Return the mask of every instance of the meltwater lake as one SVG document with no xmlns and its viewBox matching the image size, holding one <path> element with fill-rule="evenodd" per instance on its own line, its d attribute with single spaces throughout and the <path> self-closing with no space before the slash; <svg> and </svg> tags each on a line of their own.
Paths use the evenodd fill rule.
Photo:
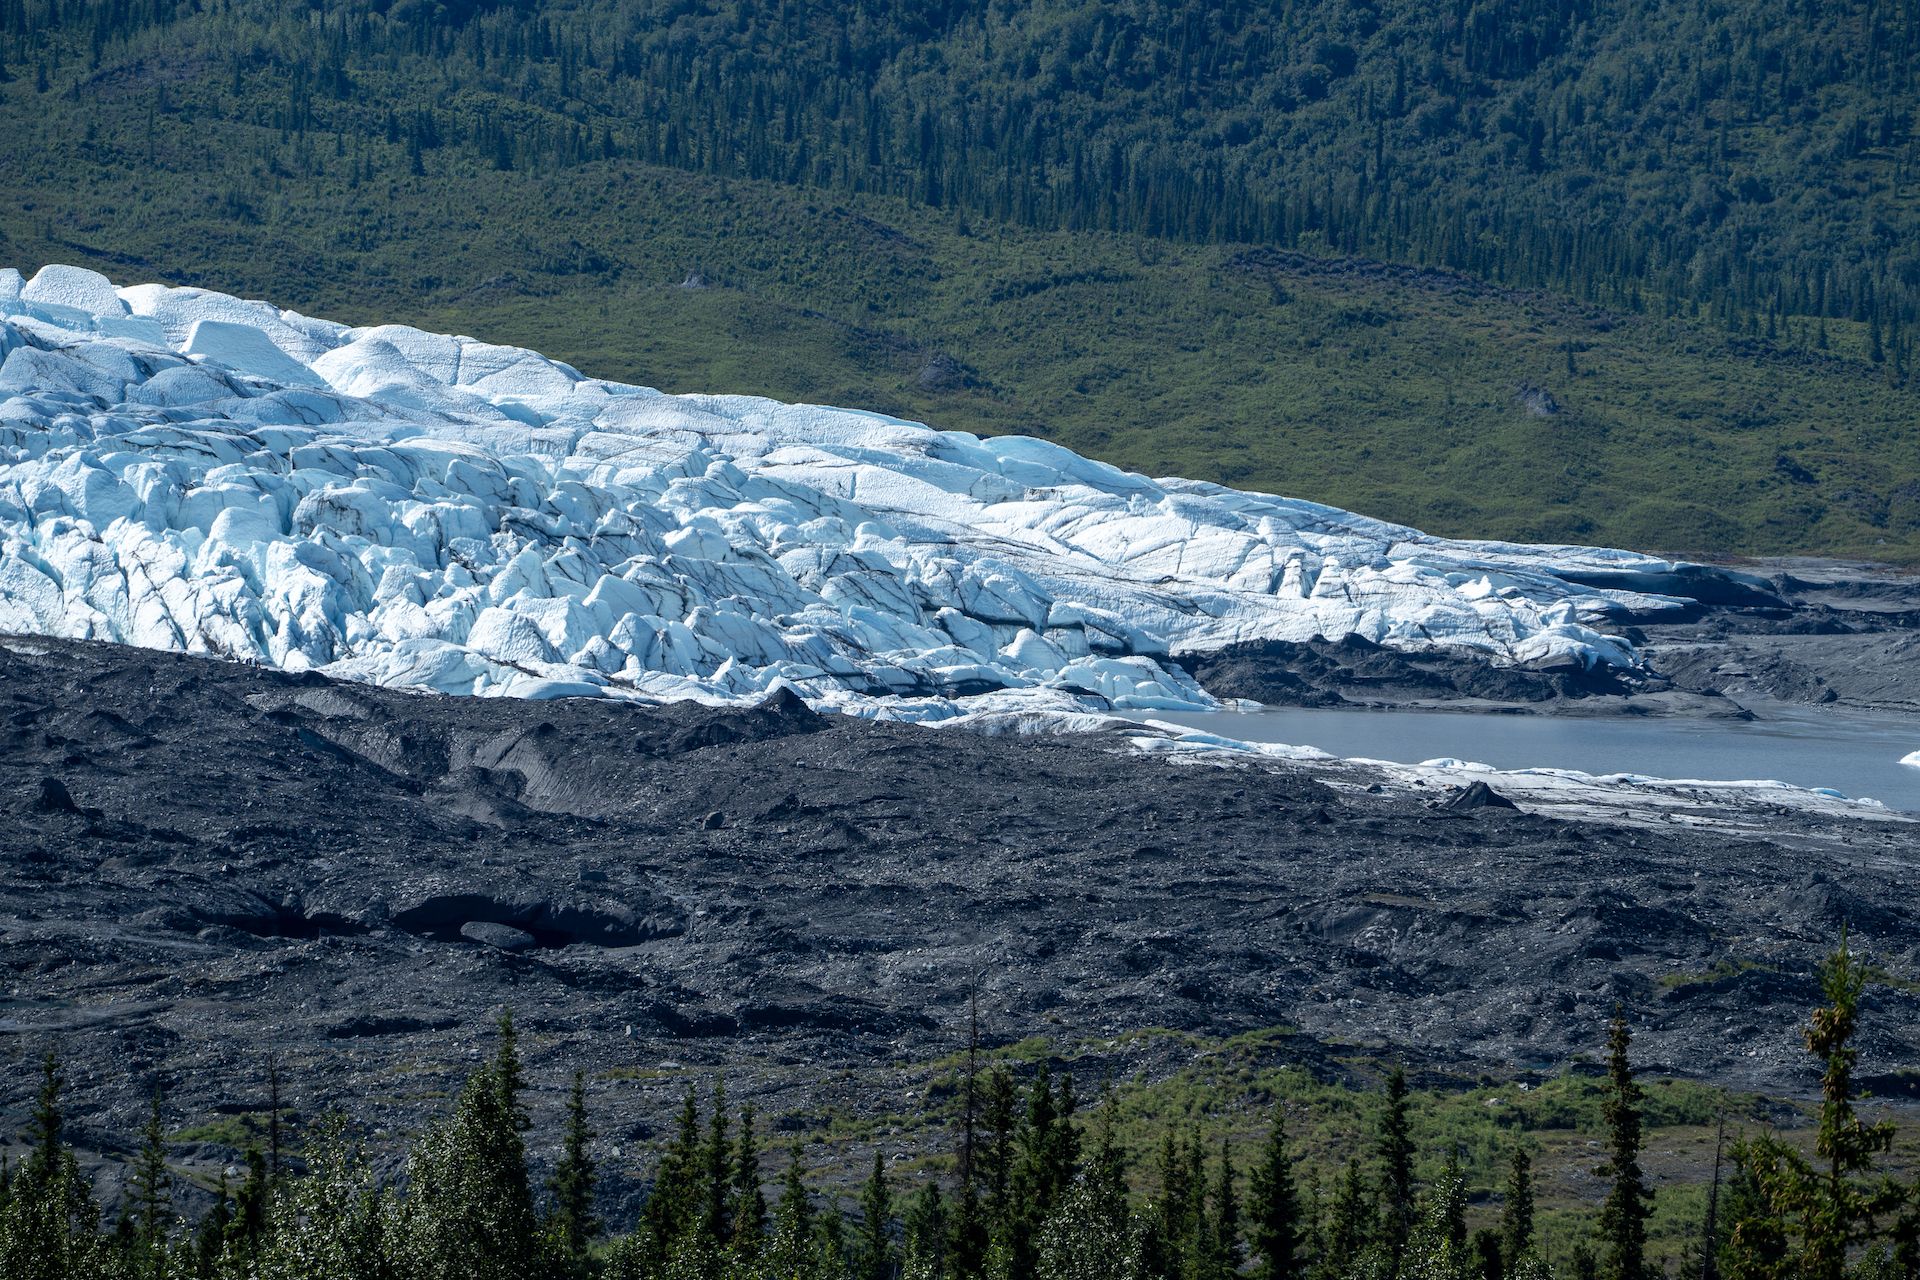
<svg viewBox="0 0 1920 1280">
<path fill-rule="evenodd" d="M 1275 708 L 1244 712 L 1156 712 L 1141 716 L 1246 741 L 1281 743 L 1318 748 L 1337 756 L 1414 764 L 1444 756 L 1479 762 L 1501 769 L 1552 767 L 1598 774 L 1626 773 L 1677 779 L 1778 781 L 1811 788 L 1831 788 L 1853 798 L 1873 798 L 1893 808 L 1920 812 L 1920 768 L 1900 761 L 1920 748 L 1920 715 L 1759 703 L 1747 704 L 1758 718 L 1753 721 L 1631 717 L 1598 718 L 1413 710 Z"/>
</svg>

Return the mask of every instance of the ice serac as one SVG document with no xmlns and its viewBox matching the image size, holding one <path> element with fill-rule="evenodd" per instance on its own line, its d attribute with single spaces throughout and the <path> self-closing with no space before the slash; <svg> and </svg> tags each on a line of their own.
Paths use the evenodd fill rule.
<svg viewBox="0 0 1920 1280">
<path fill-rule="evenodd" d="M 1633 648 L 1605 628 L 1630 612 L 1678 603 L 1631 586 L 1669 580 L 1677 566 L 1623 551 L 1448 541 L 1312 503 L 1124 472 L 1037 439 L 946 433 L 872 413 L 733 396 L 681 396 L 595 379 L 529 351 L 390 325 L 357 330 L 203 290 L 116 286 L 84 269 L 48 266 L 30 279 L 0 271 L 0 629 L 179 649 L 452 693 L 746 701 L 787 686 L 817 705 L 927 720 L 968 712 L 1204 707 L 1212 701 L 1168 656 L 1244 641 L 1355 637 L 1394 647 L 1474 650 L 1499 663 L 1632 664 Z"/>
</svg>

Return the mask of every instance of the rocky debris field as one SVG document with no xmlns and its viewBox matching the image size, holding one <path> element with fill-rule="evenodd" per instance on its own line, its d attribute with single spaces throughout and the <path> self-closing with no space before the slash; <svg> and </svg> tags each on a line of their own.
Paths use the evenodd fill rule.
<svg viewBox="0 0 1920 1280">
<path fill-rule="evenodd" d="M 1807 560 L 1776 560 L 1725 571 L 1697 566 L 1691 580 L 1677 575 L 1663 581 L 1663 590 L 1695 593 L 1688 607 L 1638 615 L 1622 632 L 1637 647 L 1638 665 L 1619 667 L 1567 661 L 1498 665 L 1461 650 L 1408 651 L 1374 644 L 1362 638 L 1253 641 L 1179 655 L 1180 664 L 1210 693 L 1281 706 L 1447 706 L 1572 715 L 1666 715 L 1750 717 L 1749 703 L 1781 702 L 1920 712 L 1920 577 L 1874 566 Z M 1642 583 L 1602 576 L 1594 584 L 1624 589 Z"/>
<path fill-rule="evenodd" d="M 1543 1071 L 1596 1048 L 1616 1001 L 1633 1013 L 1645 1066 L 1779 1092 L 1812 1085 L 1796 1029 L 1816 996 L 1809 972 L 1843 926 L 1885 976 L 1870 994 L 1862 1070 L 1888 1093 L 1920 1055 L 1920 837 L 1914 824 L 1782 808 L 1745 830 L 1545 815 L 1335 765 L 1250 760 L 1228 767 L 1140 753 L 1122 732 L 1015 738 L 818 715 L 787 695 L 750 709 L 426 696 L 111 645 L 14 638 L 0 650 L 0 1104 L 12 1130 L 29 1109 L 39 1055 L 54 1048 L 71 1064 L 78 1140 L 96 1154 L 133 1139 L 154 1081 L 187 1125 L 262 1107 L 268 1058 L 277 1054 L 302 1115 L 340 1105 L 391 1136 L 438 1114 L 505 1004 L 517 1011 L 543 1118 L 577 1065 L 594 1075 L 600 1130 L 614 1150 L 655 1133 L 678 1099 L 681 1069 L 724 1065 L 732 1093 L 802 1129 L 872 1101 L 875 1071 L 906 1100 L 964 1040 L 970 983 L 990 1039 L 1095 1043 L 1144 1026 L 1216 1034 L 1288 1024 L 1285 1052 L 1332 1072 L 1338 1059 L 1392 1049 L 1430 1070 Z M 1130 1042 L 1078 1060 L 1089 1081 L 1162 1067 L 1175 1048 Z M 613 1156 L 613 1198 L 632 1194 L 637 1169 Z M 212 1135 L 181 1158 L 220 1163 L 232 1154 Z"/>
<path fill-rule="evenodd" d="M 1647 661 L 1667 676 L 1677 688 L 1721 694 L 1737 700 L 1770 700 L 1920 712 L 1920 577 L 1869 566 L 1829 562 L 1787 560 L 1768 564 L 1774 589 L 1786 608 L 1709 613 L 1694 621 L 1647 626 L 1637 637 Z"/>
</svg>

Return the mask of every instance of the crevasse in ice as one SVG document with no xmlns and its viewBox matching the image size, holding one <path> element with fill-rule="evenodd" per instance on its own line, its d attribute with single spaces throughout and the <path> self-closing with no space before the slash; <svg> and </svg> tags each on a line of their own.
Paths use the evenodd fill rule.
<svg viewBox="0 0 1920 1280">
<path fill-rule="evenodd" d="M 115 285 L 92 271 L 60 266 L 0 278 L 0 631 L 119 641 L 453 693 L 752 700 L 785 683 L 819 706 L 925 720 L 985 707 L 1205 707 L 1213 702 L 1169 656 L 1249 640 L 1356 636 L 1394 647 L 1474 650 L 1499 663 L 1632 664 L 1632 646 L 1604 629 L 1626 612 L 1670 601 L 1580 585 L 1574 578 L 1669 571 L 1668 563 L 1628 552 L 1444 540 L 1314 503 L 1123 472 L 1039 439 L 946 433 L 868 412 L 733 396 L 677 395 L 595 379 L 530 351 L 393 326 L 354 329 L 200 289 Z"/>
</svg>

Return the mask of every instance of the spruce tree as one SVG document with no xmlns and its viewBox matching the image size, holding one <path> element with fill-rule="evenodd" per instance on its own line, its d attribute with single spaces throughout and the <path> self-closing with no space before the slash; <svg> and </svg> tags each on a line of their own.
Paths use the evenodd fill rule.
<svg viewBox="0 0 1920 1280">
<path fill-rule="evenodd" d="M 1534 1188 L 1530 1153 L 1524 1143 L 1516 1143 L 1511 1158 L 1499 1228 L 1500 1254 L 1504 1270 L 1511 1271 L 1522 1257 L 1532 1249 L 1534 1233 Z"/>
<path fill-rule="evenodd" d="M 1480 1228 L 1473 1233 L 1469 1251 L 1474 1272 L 1478 1280 L 1506 1280 L 1508 1269 L 1503 1252 L 1501 1233 L 1493 1228 Z"/>
<path fill-rule="evenodd" d="M 774 1214 L 774 1229 L 767 1248 L 767 1271 L 782 1280 L 813 1275 L 815 1225 L 810 1196 L 806 1187 L 802 1149 L 796 1139 L 790 1150 L 789 1160 L 782 1178 L 782 1190 Z"/>
<path fill-rule="evenodd" d="M 708 1134 L 703 1151 L 704 1200 L 696 1226 L 716 1250 L 723 1248 L 732 1236 L 730 1210 L 734 1183 L 732 1157 L 734 1153 L 728 1133 L 729 1122 L 724 1078 L 718 1078 L 714 1084 Z"/>
<path fill-rule="evenodd" d="M 166 1161 L 164 1129 L 161 1117 L 161 1091 L 157 1083 L 151 1094 L 148 1118 L 143 1133 L 142 1147 L 131 1176 L 129 1188 L 136 1230 L 136 1274 L 157 1277 L 165 1273 L 171 1223 L 171 1198 L 172 1178 Z"/>
<path fill-rule="evenodd" d="M 282 1113 L 281 1079 L 277 1056 L 268 1058 L 268 1160 L 267 1171 L 271 1183 L 277 1184 L 282 1174 Z"/>
<path fill-rule="evenodd" d="M 860 1205 L 862 1217 L 861 1228 L 854 1252 L 854 1280 L 893 1280 L 896 1264 L 891 1231 L 893 1212 L 892 1197 L 881 1152 L 876 1149 L 869 1178 L 862 1187 Z"/>
<path fill-rule="evenodd" d="M 760 1260 L 765 1244 L 767 1206 L 761 1183 L 761 1172 L 755 1127 L 757 1114 L 750 1103 L 743 1108 L 740 1120 L 740 1132 L 734 1161 L 730 1213 L 732 1228 L 731 1250 L 737 1266 L 750 1271 Z"/>
<path fill-rule="evenodd" d="M 1639 1165 L 1642 1131 L 1640 1104 L 1644 1095 L 1635 1080 L 1629 1058 L 1631 1034 L 1623 1012 L 1617 1006 L 1609 1030 L 1608 1086 L 1602 1113 L 1608 1132 L 1608 1161 L 1595 1172 L 1611 1183 L 1598 1223 L 1602 1246 L 1599 1263 L 1601 1280 L 1649 1280 L 1645 1256 L 1647 1225 L 1652 1197 Z"/>
<path fill-rule="evenodd" d="M 953 1209 L 949 1216 L 951 1224 L 947 1247 L 948 1272 L 954 1280 L 979 1280 L 984 1275 L 990 1236 L 987 1210 L 975 1180 L 964 1178 L 957 1192 Z"/>
<path fill-rule="evenodd" d="M 249 1269 L 254 1266 L 267 1239 L 270 1208 L 270 1166 L 267 1158 L 257 1146 L 249 1146 L 244 1155 L 248 1175 L 234 1195 L 234 1209 L 226 1227 L 224 1253 L 240 1267 Z"/>
<path fill-rule="evenodd" d="M 576 1071 L 569 1094 L 561 1155 L 546 1185 L 553 1200 L 544 1235 L 556 1270 L 564 1280 L 590 1275 L 590 1243 L 603 1226 L 593 1212 L 597 1170 L 589 1147 L 594 1136 L 587 1117 L 584 1072 Z"/>
<path fill-rule="evenodd" d="M 339 1116 L 323 1120 L 303 1152 L 305 1172 L 287 1180 L 278 1195 L 285 1211 L 276 1214 L 262 1244 L 256 1268 L 236 1273 L 280 1280 L 392 1280 L 399 1274 L 411 1280 L 480 1280 L 530 1274 L 507 1269 L 531 1264 L 533 1226 L 530 1210 L 521 1224 L 524 1240 L 508 1242 L 498 1231 L 487 1230 L 488 1241 L 501 1240 L 515 1251 L 512 1263 L 497 1265 L 486 1242 L 456 1253 L 446 1247 L 444 1235 L 436 1232 L 435 1244 L 424 1247 L 409 1235 L 416 1219 L 398 1212 Z M 467 1220 L 477 1226 L 501 1210 L 483 1206 Z"/>
<path fill-rule="evenodd" d="M 813 1273 L 821 1280 L 849 1280 L 851 1269 L 845 1217 L 839 1204 L 830 1199 L 825 1207 L 815 1215 Z"/>
<path fill-rule="evenodd" d="M 525 1078 L 517 1046 L 517 1033 L 511 1008 L 504 1008 L 496 1021 L 497 1042 L 491 1077 L 501 1115 L 515 1133 L 523 1133 L 531 1129 L 531 1122 L 522 1101 L 525 1090 Z M 274 1106 L 279 1107 L 277 1069 L 271 1078 L 274 1088 Z"/>
<path fill-rule="evenodd" d="M 1725 1119 L 1724 1114 L 1718 1120 L 1712 1169 L 1707 1201 L 1703 1215 L 1701 1237 L 1697 1253 L 1695 1270 L 1699 1280 L 1719 1280 L 1720 1228 L 1720 1207 L 1725 1149 Z"/>
<path fill-rule="evenodd" d="M 959 1180 L 943 1252 L 945 1264 L 955 1280 L 977 1280 L 983 1274 L 989 1238 L 988 1212 L 980 1193 L 983 1174 L 979 1136 L 982 1084 L 978 1070 L 978 1053 L 980 1042 L 977 984 L 969 989 L 969 1028 L 967 1062 L 963 1088 Z"/>
<path fill-rule="evenodd" d="M 1005 1234 L 1015 1272 L 1025 1275 L 1033 1269 L 1039 1229 L 1063 1197 L 1077 1169 L 1077 1142 L 1071 1121 L 1073 1102 L 1070 1078 L 1064 1078 L 1057 1091 L 1047 1064 L 1043 1060 L 1028 1093 L 1027 1107 L 1016 1134 L 1010 1182 L 1011 1203 L 1007 1213 Z"/>
<path fill-rule="evenodd" d="M 1875 1155 L 1889 1150 L 1897 1128 L 1893 1121 L 1865 1124 L 1855 1112 L 1853 1078 L 1859 1051 L 1850 1043 L 1858 1026 L 1859 1003 L 1867 981 L 1864 969 L 1853 959 L 1844 932 L 1839 945 L 1821 968 L 1821 988 L 1829 1004 L 1815 1010 L 1803 1033 L 1807 1050 L 1823 1062 L 1821 1110 L 1815 1151 L 1824 1163 L 1817 1187 L 1813 1188 L 1799 1267 L 1806 1280 L 1840 1280 L 1846 1266 L 1848 1249 L 1869 1225 L 1874 1214 L 1893 1207 L 1898 1198 L 1886 1189 L 1863 1185 L 1859 1176 L 1872 1170 Z"/>
<path fill-rule="evenodd" d="M 0 1218 L 0 1275 L 9 1280 L 86 1280 L 108 1265 L 107 1244 L 99 1235 L 99 1211 L 75 1158 L 65 1141 L 65 1118 L 60 1099 L 65 1082 L 51 1051 L 43 1058 L 41 1082 L 32 1119 L 32 1150 L 10 1182 L 5 1215 Z"/>
<path fill-rule="evenodd" d="M 1190 1134 L 1184 1151 L 1187 1163 L 1186 1178 L 1190 1203 L 1188 1222 L 1183 1245 L 1183 1274 L 1187 1280 L 1222 1280 L 1216 1270 L 1219 1256 L 1216 1223 L 1209 1203 L 1203 1143 L 1197 1129 Z"/>
<path fill-rule="evenodd" d="M 526 1118 L 519 1099 L 523 1082 L 511 1016 L 503 1016 L 499 1024 L 500 1042 L 493 1060 L 474 1074 L 461 1094 L 452 1117 L 432 1130 L 416 1145 L 409 1163 L 409 1192 L 405 1204 L 405 1241 L 417 1280 L 520 1280 L 535 1268 L 538 1234 L 522 1133 Z"/>
<path fill-rule="evenodd" d="M 1324 1280 L 1343 1280 L 1371 1245 L 1374 1232 L 1374 1216 L 1359 1158 L 1350 1158 L 1343 1177 L 1334 1195 L 1324 1249 L 1316 1274 Z"/>
<path fill-rule="evenodd" d="M 196 1280 L 213 1280 L 219 1264 L 233 1210 L 231 1190 L 226 1172 L 223 1168 L 218 1178 L 213 1202 L 197 1227 L 193 1245 L 193 1267 Z"/>
<path fill-rule="evenodd" d="M 947 1273 L 948 1235 L 948 1207 L 937 1182 L 930 1180 L 924 1183 L 909 1203 L 903 1222 L 903 1275 L 909 1280 L 943 1280 Z"/>
<path fill-rule="evenodd" d="M 1149 1213 L 1142 1261 L 1149 1275 L 1164 1280 L 1181 1280 L 1186 1271 L 1189 1245 L 1193 1232 L 1192 1203 L 1196 1189 L 1191 1186 L 1191 1165 L 1173 1131 L 1163 1133 L 1157 1168 L 1159 1194 Z"/>
<path fill-rule="evenodd" d="M 1895 1280 L 1920 1280 L 1920 1177 L 1905 1188 L 1903 1200 L 1888 1229 L 1890 1266 Z"/>
<path fill-rule="evenodd" d="M 1387 1253 L 1390 1274 L 1398 1274 L 1403 1253 L 1415 1221 L 1412 1166 L 1414 1146 L 1410 1135 L 1408 1089 L 1403 1067 L 1396 1063 L 1388 1076 L 1378 1142 L 1378 1151 L 1381 1164 L 1381 1239 Z"/>
<path fill-rule="evenodd" d="M 1771 1204 L 1770 1190 L 1786 1184 L 1804 1185 L 1805 1161 L 1775 1138 L 1764 1136 L 1737 1141 L 1731 1149 L 1732 1174 L 1725 1183 L 1719 1215 L 1725 1227 L 1716 1265 L 1725 1280 L 1787 1280 L 1793 1270 L 1785 1219 Z"/>
<path fill-rule="evenodd" d="M 691 1081 L 686 1087 L 674 1137 L 666 1150 L 662 1153 L 653 1184 L 642 1209 L 641 1252 L 649 1270 L 663 1269 L 672 1249 L 688 1231 L 698 1225 L 706 1202 L 706 1168 L 700 1131 L 697 1094 Z"/>
<path fill-rule="evenodd" d="M 994 1236 L 1004 1236 L 1009 1215 L 1009 1194 L 1013 1163 L 1013 1138 L 1017 1109 L 1017 1093 L 1013 1079 L 1004 1066 L 995 1065 L 985 1076 L 984 1097 L 984 1119 L 988 1134 L 980 1156 L 982 1190 L 986 1204 L 989 1233 Z"/>
<path fill-rule="evenodd" d="M 1214 1269 L 1221 1277 L 1237 1276 L 1241 1263 L 1241 1231 L 1238 1196 L 1228 1139 L 1223 1136 L 1220 1146 L 1217 1173 L 1213 1194 Z"/>
<path fill-rule="evenodd" d="M 1301 1236 L 1299 1203 L 1293 1180 L 1291 1156 L 1287 1150 L 1283 1112 L 1278 1109 L 1251 1180 L 1248 1225 L 1249 1238 L 1259 1280 L 1297 1280 L 1303 1270 L 1300 1263 Z"/>
</svg>

